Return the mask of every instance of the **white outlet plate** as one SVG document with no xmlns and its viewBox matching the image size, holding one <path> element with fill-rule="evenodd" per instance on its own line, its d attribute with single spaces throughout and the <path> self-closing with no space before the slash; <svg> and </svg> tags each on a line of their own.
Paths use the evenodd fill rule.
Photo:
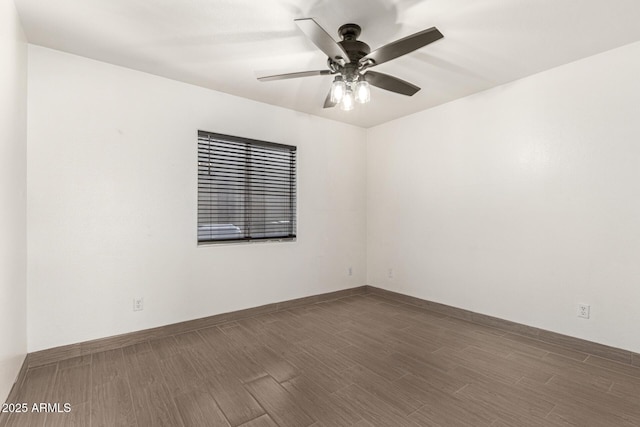
<svg viewBox="0 0 640 427">
<path fill-rule="evenodd" d="M 393 270 L 394 269 L 390 268 L 388 270 L 388 278 L 392 279 L 393 277 Z"/>
<path fill-rule="evenodd" d="M 352 267 L 348 267 L 348 275 L 351 276 L 353 275 L 353 272 Z"/>
<path fill-rule="evenodd" d="M 578 304 L 578 311 L 577 315 L 582 318 L 589 319 L 590 317 L 590 305 L 586 304 Z"/>
<path fill-rule="evenodd" d="M 142 311 L 144 308 L 144 299 L 142 298 L 134 298 L 133 301 L 133 311 Z"/>
</svg>

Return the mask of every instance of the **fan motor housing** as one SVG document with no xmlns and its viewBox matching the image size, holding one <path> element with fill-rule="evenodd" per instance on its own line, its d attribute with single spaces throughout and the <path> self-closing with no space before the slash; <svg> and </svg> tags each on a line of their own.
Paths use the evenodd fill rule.
<svg viewBox="0 0 640 427">
<path fill-rule="evenodd" d="M 349 57 L 352 62 L 357 62 L 363 57 L 370 53 L 370 47 L 366 43 L 356 40 L 344 40 L 339 42 L 338 42 L 343 48 Z"/>
<path fill-rule="evenodd" d="M 356 24 L 350 23 L 341 26 L 338 31 L 339 36 L 343 39 L 339 43 L 348 55 L 350 60 L 353 62 L 357 62 L 363 57 L 369 54 L 371 50 L 368 44 L 361 41 L 357 40 L 361 32 L 361 27 Z"/>
</svg>

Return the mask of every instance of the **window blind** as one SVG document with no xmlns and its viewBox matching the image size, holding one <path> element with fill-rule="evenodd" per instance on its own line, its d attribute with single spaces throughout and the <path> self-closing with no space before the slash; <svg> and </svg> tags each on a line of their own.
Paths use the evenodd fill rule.
<svg viewBox="0 0 640 427">
<path fill-rule="evenodd" d="M 276 239 L 293 239 L 296 235 L 296 147 L 214 133 L 198 131 L 198 243 L 230 241 Z"/>
</svg>

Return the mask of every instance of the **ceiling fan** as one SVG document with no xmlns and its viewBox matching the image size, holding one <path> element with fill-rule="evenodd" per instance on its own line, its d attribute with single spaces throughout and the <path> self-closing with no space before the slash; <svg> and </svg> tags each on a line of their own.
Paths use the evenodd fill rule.
<svg viewBox="0 0 640 427">
<path fill-rule="evenodd" d="M 339 104 L 343 110 L 352 110 L 355 102 L 365 103 L 370 100 L 370 85 L 393 92 L 409 96 L 414 95 L 421 88 L 396 77 L 369 70 L 371 68 L 416 50 L 442 38 L 442 34 L 437 28 L 433 27 L 403 38 L 380 47 L 372 52 L 368 44 L 358 40 L 362 28 L 357 24 L 349 23 L 341 26 L 338 31 L 341 41 L 337 42 L 312 18 L 295 19 L 294 21 L 307 37 L 323 52 L 328 56 L 327 63 L 329 69 L 298 72 L 258 77 L 259 81 L 269 81 L 321 75 L 336 75 L 324 104 L 324 108 L 330 108 Z"/>
</svg>

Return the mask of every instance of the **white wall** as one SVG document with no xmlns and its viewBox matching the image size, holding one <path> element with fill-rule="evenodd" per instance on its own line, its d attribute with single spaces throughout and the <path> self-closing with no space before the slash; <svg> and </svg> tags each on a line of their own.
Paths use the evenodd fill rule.
<svg viewBox="0 0 640 427">
<path fill-rule="evenodd" d="M 637 306 L 640 299 L 640 77 L 640 43 L 636 43 L 370 129 L 367 135 L 368 284 L 386 289 L 626 349 L 640 352 L 640 311 Z M 577 303 L 591 303 L 591 320 L 577 319 Z M 394 278 L 388 278 L 388 268 L 394 269 Z"/>
<path fill-rule="evenodd" d="M 369 284 L 486 314 L 639 352 L 636 327 L 640 314 L 634 306 L 640 299 L 640 222 L 640 106 L 640 42 L 561 67 L 365 131 L 361 129 L 35 46 L 29 48 L 28 218 L 29 352 L 57 346 L 364 284 Z M 196 247 L 196 208 L 195 137 L 198 129 L 297 145 L 299 149 L 299 237 L 296 242 Z M 592 318 L 586 321 L 575 316 L 578 302 L 592 304 Z M 5 226 L 19 237 L 21 211 Z M 145 311 L 132 312 L 132 298 L 145 297 Z M 19 180 L 20 162 L 11 161 L 11 169 Z M 25 313 L 11 304 L 11 313 Z"/>
<path fill-rule="evenodd" d="M 40 47 L 29 46 L 28 224 L 29 352 L 67 344 L 365 284 L 365 130 Z M 197 247 L 196 241 L 196 205 L 197 201 L 196 138 L 199 129 L 298 146 L 298 241 Z M 132 312 L 132 298 L 144 296 L 144 312 Z M 347 275 L 348 267 L 353 266 L 354 276 Z"/>
<path fill-rule="evenodd" d="M 0 0 L 0 326 L 1 330 L 0 345 L 0 401 L 4 402 L 15 380 L 27 350 L 26 341 L 26 195 L 26 151 L 27 47 L 24 35 L 12 0 Z"/>
</svg>

